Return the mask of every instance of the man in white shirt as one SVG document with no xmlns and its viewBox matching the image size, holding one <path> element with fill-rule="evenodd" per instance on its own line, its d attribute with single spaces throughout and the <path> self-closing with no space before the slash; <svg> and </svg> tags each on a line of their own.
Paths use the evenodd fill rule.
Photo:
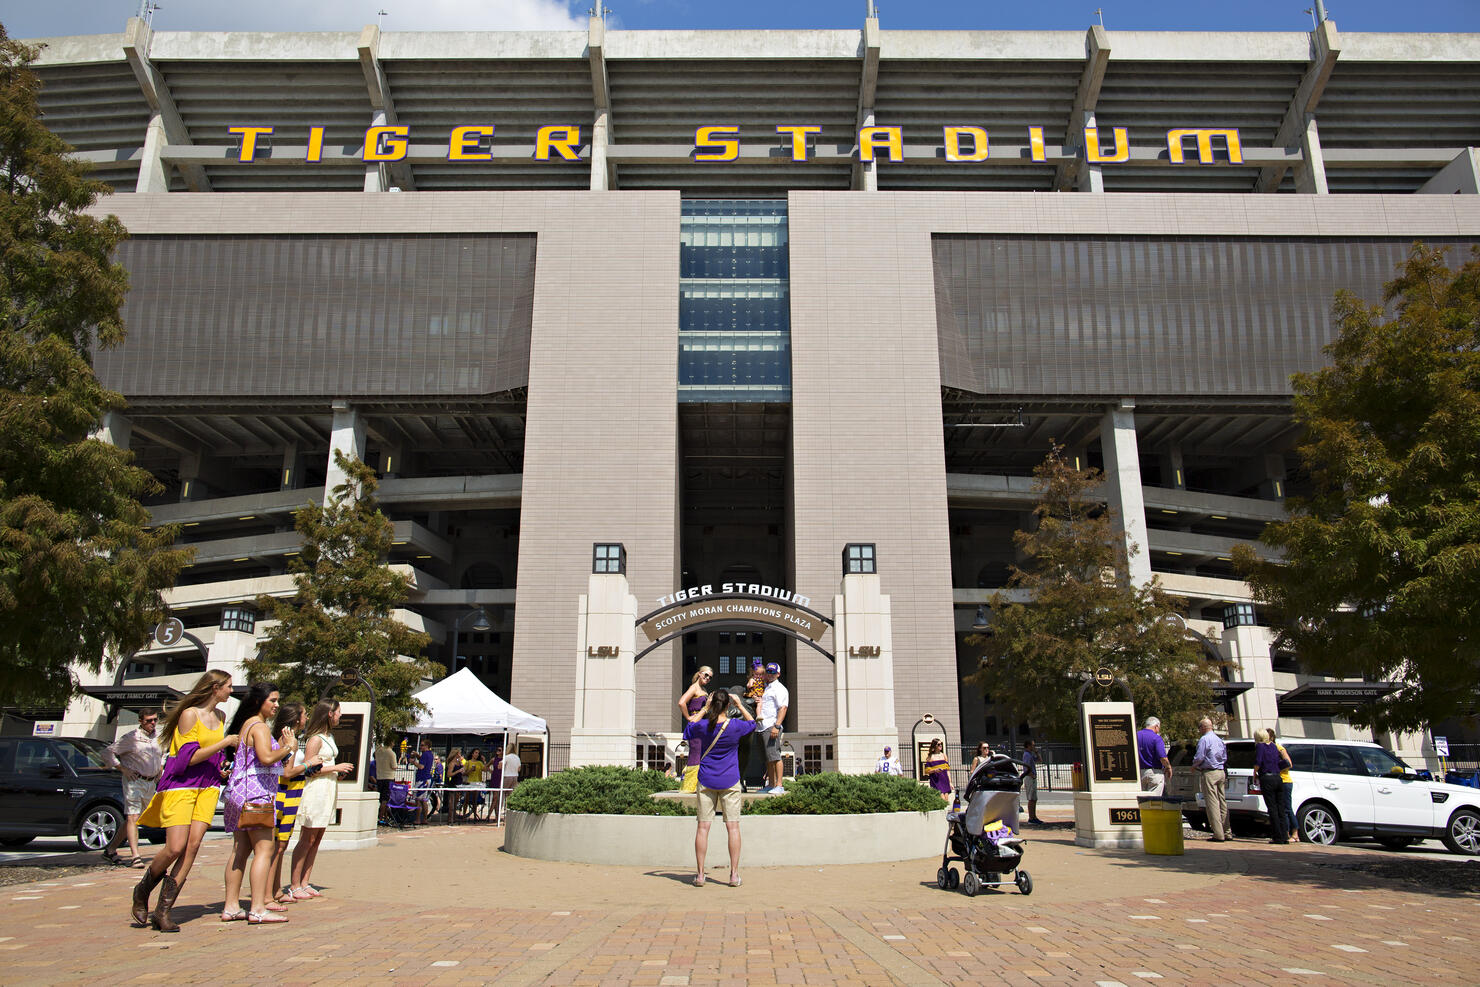
<svg viewBox="0 0 1480 987">
<path fill-rule="evenodd" d="M 511 748 L 500 761 L 501 775 L 501 791 L 498 795 L 500 815 L 506 807 L 509 796 L 518 781 L 522 763 L 521 757 Z"/>
<path fill-rule="evenodd" d="M 876 773 L 887 774 L 897 776 L 903 776 L 902 767 L 898 759 L 893 753 L 891 746 L 886 746 L 876 765 Z"/>
<path fill-rule="evenodd" d="M 162 769 L 165 753 L 161 747 L 158 733 L 159 711 L 153 709 L 140 712 L 138 727 L 119 738 L 102 753 L 104 764 L 120 769 L 126 813 L 126 827 L 116 832 L 103 852 L 105 858 L 116 864 L 126 863 L 117 856 L 116 848 L 126 835 L 130 848 L 131 857 L 128 863 L 135 867 L 143 867 L 143 861 L 138 845 L 138 818 L 153 797 Z"/>
<path fill-rule="evenodd" d="M 782 784 L 782 742 L 784 735 L 784 723 L 789 710 L 789 692 L 779 681 L 781 670 L 779 664 L 773 662 L 766 665 L 764 671 L 766 685 L 760 703 L 758 718 L 760 725 L 759 735 L 764 749 L 766 761 L 766 785 L 759 790 L 761 794 L 785 794 Z"/>
</svg>

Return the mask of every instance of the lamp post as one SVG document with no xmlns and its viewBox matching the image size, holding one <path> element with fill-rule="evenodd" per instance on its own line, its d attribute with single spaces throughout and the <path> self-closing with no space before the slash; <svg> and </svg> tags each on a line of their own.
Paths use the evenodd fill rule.
<svg viewBox="0 0 1480 987">
<path fill-rule="evenodd" d="M 457 651 L 461 630 L 470 618 L 474 619 L 472 629 L 476 631 L 486 631 L 491 629 L 492 625 L 484 608 L 480 606 L 465 613 L 455 620 L 453 629 L 452 652 L 449 664 L 449 674 L 456 672 Z"/>
</svg>

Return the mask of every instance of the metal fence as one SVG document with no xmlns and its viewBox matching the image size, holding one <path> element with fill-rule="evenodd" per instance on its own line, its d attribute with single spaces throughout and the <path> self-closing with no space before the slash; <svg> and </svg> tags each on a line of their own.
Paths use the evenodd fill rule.
<svg viewBox="0 0 1480 987">
<path fill-rule="evenodd" d="M 1037 744 L 1038 763 L 1037 776 L 1040 792 L 1057 791 L 1073 791 L 1073 766 L 1082 760 L 1082 752 L 1075 744 Z M 965 787 L 976 750 L 976 745 L 948 745 L 947 753 L 951 763 L 950 775 L 953 788 L 959 790 Z M 994 753 L 1007 755 L 1017 761 L 1021 762 L 1023 751 L 1021 745 L 995 744 L 991 746 Z"/>
<path fill-rule="evenodd" d="M 1459 771 L 1474 771 L 1480 768 L 1480 744 L 1451 744 L 1449 746 L 1449 756 L 1444 759 L 1448 770 Z"/>
</svg>

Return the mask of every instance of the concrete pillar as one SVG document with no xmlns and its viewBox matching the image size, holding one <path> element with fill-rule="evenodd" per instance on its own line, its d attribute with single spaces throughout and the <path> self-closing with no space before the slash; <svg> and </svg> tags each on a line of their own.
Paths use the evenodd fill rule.
<svg viewBox="0 0 1480 987">
<path fill-rule="evenodd" d="M 207 492 L 204 484 L 200 478 L 202 466 L 202 457 L 200 453 L 181 453 L 179 473 L 181 483 L 180 490 L 180 501 L 185 502 L 204 499 Z"/>
<path fill-rule="evenodd" d="M 860 160 L 854 164 L 853 185 L 854 190 L 871 191 L 878 191 L 878 160 L 877 155 L 874 160 L 867 162 Z M 876 119 L 874 107 L 865 107 L 860 114 L 860 128 L 874 126 Z"/>
<path fill-rule="evenodd" d="M 135 191 L 139 193 L 165 193 L 169 191 L 169 171 L 161 157 L 162 149 L 168 142 L 162 114 L 156 112 L 152 115 L 146 131 Z"/>
<path fill-rule="evenodd" d="M 390 184 L 388 177 L 386 164 L 382 162 L 370 162 L 366 161 L 365 166 L 363 192 L 381 192 L 386 191 Z M 384 109 L 375 109 L 372 114 L 370 126 L 384 126 L 387 122 L 387 115 Z"/>
<path fill-rule="evenodd" d="M 1079 192 L 1104 193 L 1103 169 L 1101 165 L 1089 162 L 1086 156 L 1082 156 L 1076 164 L 1075 190 Z M 1083 112 L 1082 127 L 1097 127 L 1095 110 L 1088 110 Z"/>
<path fill-rule="evenodd" d="M 1256 729 L 1277 725 L 1278 715 L 1277 698 L 1279 694 L 1274 682 L 1270 647 L 1273 636 L 1269 628 L 1256 625 L 1244 625 L 1224 629 L 1222 636 L 1222 649 L 1232 663 L 1236 681 L 1253 682 L 1253 687 L 1235 699 L 1235 719 L 1229 723 L 1228 736 L 1238 738 L 1251 737 Z"/>
<path fill-rule="evenodd" d="M 895 718 L 895 706 L 890 598 L 882 593 L 878 573 L 844 573 L 840 592 L 834 599 L 834 631 L 837 720 L 836 766 L 841 773 L 859 774 L 872 772 L 885 745 L 899 749 L 899 734 Z"/>
<path fill-rule="evenodd" d="M 610 139 L 610 110 L 603 107 L 596 110 L 593 121 L 590 149 L 590 190 L 595 191 L 609 191 L 608 164 L 608 147 Z"/>
<path fill-rule="evenodd" d="M 324 505 L 328 506 L 335 498 L 335 489 L 348 481 L 348 476 L 335 463 L 335 451 L 341 451 L 348 457 L 363 461 L 365 445 L 365 428 L 357 410 L 346 402 L 336 401 L 333 406 L 333 419 L 329 454 L 326 466 L 326 476 L 324 496 Z"/>
<path fill-rule="evenodd" d="M 1119 405 L 1106 409 L 1101 434 L 1107 500 L 1115 515 L 1115 524 L 1125 540 L 1130 581 L 1133 585 L 1144 586 L 1152 580 L 1134 413 L 1134 401 L 1124 398 Z"/>
<path fill-rule="evenodd" d="M 377 472 L 388 479 L 408 471 L 406 462 L 407 450 L 404 444 L 398 443 L 387 446 L 381 450 L 377 465 Z"/>
<path fill-rule="evenodd" d="M 110 411 L 105 414 L 99 427 L 94 433 L 94 437 L 105 443 L 126 451 L 131 448 L 131 423 L 127 417 L 116 411 Z"/>
<path fill-rule="evenodd" d="M 1416 191 L 1426 194 L 1480 194 L 1480 150 L 1475 147 L 1468 147 L 1461 150 L 1457 157 L 1438 172 Z"/>
<path fill-rule="evenodd" d="M 1183 460 L 1183 456 L 1179 446 L 1169 446 L 1160 452 L 1161 475 L 1161 486 L 1165 488 L 1180 490 L 1186 489 L 1186 477 Z"/>
<path fill-rule="evenodd" d="M 1264 499 L 1283 501 L 1286 495 L 1286 466 L 1284 456 L 1277 454 L 1268 454 L 1262 457 L 1263 477 L 1260 483 L 1260 497 Z"/>
<path fill-rule="evenodd" d="M 631 766 L 635 758 L 636 726 L 636 672 L 635 668 L 637 600 L 629 591 L 628 577 L 623 573 L 592 573 L 588 580 L 588 592 L 578 600 L 578 616 L 574 718 L 570 744 L 571 767 L 593 764 Z"/>
<path fill-rule="evenodd" d="M 1295 180 L 1297 192 L 1304 194 L 1328 194 L 1329 190 L 1324 167 L 1324 159 L 1321 147 L 1316 119 L 1313 114 L 1306 114 L 1305 125 L 1300 134 L 1303 159 L 1295 168 Z"/>
<path fill-rule="evenodd" d="M 245 684 L 246 676 L 243 667 L 245 661 L 256 654 L 255 613 L 247 604 L 230 604 L 223 608 L 221 623 L 207 651 L 207 670 L 221 669 L 231 675 L 235 684 Z"/>
<path fill-rule="evenodd" d="M 305 471 L 304 457 L 300 452 L 298 444 L 294 443 L 286 447 L 283 454 L 280 478 L 280 490 L 297 489 L 303 487 L 303 478 Z"/>
</svg>

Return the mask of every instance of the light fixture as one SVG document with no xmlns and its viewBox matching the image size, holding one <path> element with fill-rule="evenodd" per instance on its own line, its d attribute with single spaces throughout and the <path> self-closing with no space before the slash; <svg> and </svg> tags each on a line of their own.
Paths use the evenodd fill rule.
<svg viewBox="0 0 1480 987">
<path fill-rule="evenodd" d="M 986 609 L 985 605 L 978 605 L 971 628 L 978 631 L 985 630 L 989 627 Z"/>
</svg>

